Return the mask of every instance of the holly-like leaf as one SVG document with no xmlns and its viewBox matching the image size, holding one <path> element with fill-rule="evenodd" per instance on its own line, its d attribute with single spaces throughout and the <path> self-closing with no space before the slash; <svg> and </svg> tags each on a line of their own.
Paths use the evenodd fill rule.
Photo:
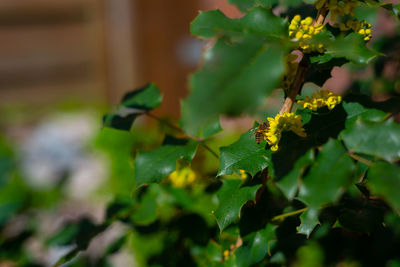
<svg viewBox="0 0 400 267">
<path fill-rule="evenodd" d="M 324 204 L 335 202 L 346 187 L 352 184 L 354 179 L 352 176 L 355 166 L 352 160 L 339 141 L 332 139 L 322 147 L 322 151 L 318 155 L 316 161 L 311 167 L 309 172 L 304 179 L 300 187 L 298 199 L 310 206 L 315 207 L 319 207 Z"/>
<path fill-rule="evenodd" d="M 289 200 L 292 200 L 295 196 L 297 192 L 300 185 L 300 179 L 302 176 L 307 167 L 311 165 L 313 163 L 314 159 L 314 154 L 313 150 L 310 150 L 296 162 L 293 168 L 290 172 L 289 174 L 288 174 L 280 180 L 276 182 L 276 184 L 281 190 Z"/>
<path fill-rule="evenodd" d="M 398 214 L 400 214 L 400 197 L 399 193 L 400 187 L 400 168 L 396 165 L 385 162 L 376 162 L 370 166 L 368 173 L 368 180 L 367 184 L 370 189 L 372 194 L 377 195 L 383 196 L 390 205 L 395 209 Z"/>
<path fill-rule="evenodd" d="M 129 131 L 134 121 L 138 116 L 143 114 L 151 110 L 160 106 L 162 100 L 162 96 L 159 91 L 158 87 L 152 83 L 149 84 L 137 90 L 132 91 L 125 94 L 117 111 L 112 113 L 106 114 L 103 118 L 103 126 L 121 130 Z"/>
<path fill-rule="evenodd" d="M 261 144 L 257 144 L 254 137 L 254 129 L 242 134 L 238 141 L 234 143 L 229 146 L 220 148 L 220 166 L 219 170 L 218 175 L 223 175 L 232 174 L 236 170 L 244 170 L 249 173 L 253 176 L 258 172 L 262 170 L 268 166 L 270 161 L 271 151 L 265 149 L 265 140 Z"/>
<path fill-rule="evenodd" d="M 268 39 L 275 39 L 280 40 L 285 36 L 286 30 L 286 22 L 285 20 L 274 15 L 271 9 L 259 7 L 256 7 L 247 13 L 244 17 L 237 19 L 232 19 L 225 16 L 221 11 L 217 10 L 201 12 L 191 24 L 191 33 L 194 35 L 205 38 L 210 38 L 217 35 L 236 36 L 247 32 Z"/>
<path fill-rule="evenodd" d="M 347 148 L 353 152 L 369 155 L 390 161 L 400 159 L 400 125 L 392 120 L 383 121 L 372 121 L 359 117 L 352 125 L 348 127 L 340 134 L 340 138 L 343 140 Z"/>
<path fill-rule="evenodd" d="M 347 114 L 346 122 L 346 126 L 349 127 L 353 124 L 354 124 L 357 119 L 367 120 L 370 121 L 379 122 L 383 120 L 386 115 L 386 113 L 382 111 L 376 109 L 372 109 L 366 108 L 360 104 L 356 102 L 343 102 L 343 107 Z"/>
<path fill-rule="evenodd" d="M 139 205 L 137 210 L 133 213 L 132 218 L 135 223 L 141 225 L 146 225 L 151 223 L 156 220 L 157 216 L 157 206 L 156 199 L 160 191 L 161 190 L 156 190 L 158 189 L 153 186 L 149 186 L 148 190 L 146 192 L 142 197 Z"/>
<path fill-rule="evenodd" d="M 362 36 L 357 33 L 351 33 L 345 37 L 339 36 L 336 40 L 326 43 L 326 53 L 334 57 L 339 58 L 345 58 L 350 61 L 356 64 L 366 64 L 370 62 L 374 58 L 379 54 L 374 52 L 367 48 L 364 41 Z"/>
<path fill-rule="evenodd" d="M 254 112 L 257 108 L 278 84 L 284 69 L 283 55 L 287 52 L 287 48 L 282 41 L 286 39 L 286 22 L 272 14 L 271 10 L 258 7 L 249 12 L 246 16 L 240 19 L 230 19 L 218 11 L 203 12 L 191 25 L 192 33 L 207 38 L 217 35 L 219 37 L 214 46 L 205 51 L 203 65 L 190 79 L 191 94 L 182 103 L 181 107 L 182 111 L 181 124 L 187 133 L 196 136 L 201 136 L 204 129 L 217 120 L 220 114 L 237 116 L 245 112 Z"/>
<path fill-rule="evenodd" d="M 219 205 L 218 209 L 214 213 L 219 227 L 221 231 L 222 231 L 234 221 L 239 215 L 240 211 L 242 207 L 247 201 L 255 199 L 255 195 L 258 189 L 262 185 L 245 186 L 241 186 L 243 181 L 239 180 L 224 180 L 222 186 L 217 193 L 218 201 L 219 199 Z"/>
<path fill-rule="evenodd" d="M 340 196 L 348 186 L 355 182 L 355 178 L 353 174 L 355 166 L 352 160 L 339 141 L 331 139 L 322 147 L 322 151 L 319 153 L 316 160 L 300 186 L 298 199 L 308 205 L 308 212 L 301 216 L 305 224 L 300 225 L 299 229 L 302 233 L 309 234 L 314 226 L 318 223 L 318 218 L 315 211 L 319 209 L 324 205 L 336 202 Z"/>
<path fill-rule="evenodd" d="M 125 94 L 120 104 L 125 107 L 137 109 L 147 111 L 154 109 L 161 105 L 162 100 L 162 96 L 157 86 L 153 83 L 149 83 L 144 87 Z"/>
<path fill-rule="evenodd" d="M 103 126 L 106 127 L 114 128 L 115 129 L 129 131 L 131 128 L 134 121 L 137 117 L 140 114 L 130 114 L 123 116 L 124 115 L 113 114 L 109 113 L 111 114 L 106 114 L 103 118 Z"/>
<path fill-rule="evenodd" d="M 310 60 L 312 64 L 308 70 L 305 77 L 305 82 L 312 82 L 321 87 L 331 76 L 331 72 L 334 66 L 341 66 L 349 61 L 344 58 L 332 58 L 332 55 L 326 53 L 320 56 L 311 57 Z"/>
<path fill-rule="evenodd" d="M 301 214 L 300 218 L 301 222 L 300 226 L 298 227 L 297 228 L 298 233 L 306 235 L 308 237 L 316 226 L 319 224 L 318 217 L 318 209 L 314 207 L 312 207 L 307 210 Z"/>
<path fill-rule="evenodd" d="M 162 146 L 152 151 L 139 152 L 136 158 L 135 167 L 136 187 L 140 186 L 144 184 L 153 183 L 157 183 L 174 171 L 176 168 L 176 161 L 179 159 L 183 159 L 190 162 L 193 159 L 198 143 L 192 140 L 182 139 L 175 139 L 167 136 Z"/>
<path fill-rule="evenodd" d="M 277 3 L 279 1 L 273 0 L 228 0 L 228 2 L 237 6 L 240 10 L 244 12 L 256 6 L 256 5 L 269 6 Z"/>
<path fill-rule="evenodd" d="M 235 253 L 238 266 L 251 266 L 259 262 L 266 257 L 274 246 L 276 242 L 275 230 L 275 226 L 268 224 L 265 229 L 252 233 L 243 238 L 243 245 L 237 249 Z"/>
</svg>

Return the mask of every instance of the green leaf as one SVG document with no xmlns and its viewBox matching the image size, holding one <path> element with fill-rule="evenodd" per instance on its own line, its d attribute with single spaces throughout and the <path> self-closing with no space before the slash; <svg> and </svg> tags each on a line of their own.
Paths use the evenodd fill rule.
<svg viewBox="0 0 400 267">
<path fill-rule="evenodd" d="M 192 140 L 182 139 L 176 139 L 167 136 L 162 146 L 152 151 L 139 152 L 136 158 L 135 165 L 136 186 L 138 187 L 144 184 L 153 183 L 157 183 L 174 171 L 176 168 L 176 161 L 179 159 L 183 159 L 190 162 L 193 159 L 198 143 Z"/>
<path fill-rule="evenodd" d="M 162 96 L 157 86 L 153 83 L 149 83 L 144 87 L 131 92 L 125 94 L 120 104 L 125 107 L 139 109 L 139 110 L 148 111 L 156 108 L 161 105 L 162 100 Z"/>
<path fill-rule="evenodd" d="M 280 180 L 276 182 L 276 184 L 281 190 L 288 199 L 291 200 L 294 198 L 298 190 L 300 183 L 300 179 L 302 176 L 307 167 L 311 165 L 313 163 L 314 159 L 314 154 L 313 150 L 309 150 L 307 153 L 298 160 L 296 162 L 293 168 L 290 172 L 289 174 L 288 174 Z"/>
<path fill-rule="evenodd" d="M 334 57 L 339 58 L 343 57 L 354 63 L 359 64 L 367 64 L 374 58 L 379 54 L 374 52 L 367 48 L 364 41 L 362 36 L 357 33 L 351 33 L 344 37 L 340 36 L 334 41 L 330 42 L 326 44 L 326 53 Z"/>
<path fill-rule="evenodd" d="M 156 190 L 153 186 L 149 186 L 147 192 L 143 195 L 139 205 L 138 209 L 133 213 L 132 218 L 135 223 L 141 225 L 146 225 L 151 223 L 155 221 L 157 217 L 157 204 L 156 199 L 159 193 L 159 190 Z"/>
<path fill-rule="evenodd" d="M 367 186 L 370 188 L 373 195 L 378 195 L 383 196 L 392 207 L 396 210 L 397 214 L 400 214 L 400 197 L 399 193 L 400 187 L 400 167 L 386 162 L 376 162 L 371 165 L 368 174 Z"/>
<path fill-rule="evenodd" d="M 275 45 L 265 44 L 261 41 L 247 35 L 240 38 L 242 42 L 233 44 L 221 39 L 212 48 L 205 52 L 205 58 L 204 65 L 190 79 L 190 84 L 192 88 L 191 94 L 182 103 L 182 113 L 181 124 L 188 134 L 199 136 L 202 128 L 218 119 L 220 114 L 234 115 L 238 115 L 244 112 L 249 112 L 253 111 L 264 102 L 264 98 L 271 93 L 277 85 L 283 71 L 283 48 Z"/>
<path fill-rule="evenodd" d="M 302 213 L 300 217 L 301 223 L 297 228 L 298 233 L 306 235 L 308 237 L 316 226 L 319 224 L 318 217 L 318 209 L 314 208 L 309 208 L 309 209 Z"/>
<path fill-rule="evenodd" d="M 103 117 L 103 126 L 121 130 L 129 131 L 134 121 L 138 116 L 143 114 L 161 105 L 162 97 L 159 91 L 158 87 L 151 83 L 144 87 L 134 91 L 125 94 L 121 102 L 119 109 L 115 112 L 107 114 Z"/>
<path fill-rule="evenodd" d="M 266 228 L 248 235 L 245 237 L 243 239 L 244 244 L 237 249 L 235 253 L 238 266 L 251 266 L 259 262 L 266 257 L 274 246 L 276 242 L 275 230 L 275 226 L 268 224 Z"/>
<path fill-rule="evenodd" d="M 390 161 L 396 160 L 400 158 L 400 125 L 392 120 L 381 122 L 367 120 L 359 117 L 353 124 L 345 129 L 340 135 L 340 137 L 344 142 L 347 148 L 353 152 L 360 153 L 373 156 Z"/>
<path fill-rule="evenodd" d="M 322 148 L 317 157 L 309 172 L 305 177 L 300 187 L 298 199 L 308 205 L 308 211 L 301 216 L 302 222 L 298 229 L 301 233 L 309 235 L 314 227 L 318 224 L 318 210 L 322 207 L 327 204 L 336 202 L 340 196 L 348 186 L 352 185 L 355 181 L 353 174 L 355 166 L 348 154 L 339 141 L 330 139 Z"/>
<path fill-rule="evenodd" d="M 131 128 L 132 124 L 136 118 L 140 114 L 129 114 L 125 116 L 120 115 L 116 114 L 113 114 L 109 113 L 111 114 L 106 114 L 103 118 L 103 126 L 106 127 L 114 128 L 115 129 L 129 131 Z"/>
<path fill-rule="evenodd" d="M 244 12 L 252 8 L 257 5 L 269 6 L 277 3 L 279 1 L 269 0 L 228 0 L 228 2 L 237 6 L 240 10 Z"/>
<path fill-rule="evenodd" d="M 270 161 L 271 151 L 265 149 L 265 142 L 260 143 L 262 144 L 257 144 L 254 137 L 254 129 L 242 134 L 238 141 L 234 143 L 229 146 L 220 148 L 220 166 L 218 174 L 219 176 L 222 175 L 232 174 L 236 170 L 244 170 L 249 173 L 253 176 L 258 172 L 262 170 L 267 167 Z"/>
<path fill-rule="evenodd" d="M 241 187 L 242 181 L 240 180 L 224 180 L 222 186 L 217 193 L 217 195 L 219 202 L 219 207 L 215 212 L 215 216 L 220 229 L 222 231 L 234 221 L 239 215 L 241 208 L 247 201 L 255 199 L 255 195 L 260 185 L 246 186 Z"/>
<path fill-rule="evenodd" d="M 382 111 L 375 109 L 369 109 L 356 102 L 343 102 L 343 107 L 345 110 L 347 114 L 346 125 L 348 127 L 352 125 L 358 119 L 373 121 L 378 122 L 382 121 L 386 115 L 386 113 Z"/>
<path fill-rule="evenodd" d="M 283 63 L 283 56 L 288 48 L 283 44 L 287 37 L 286 21 L 272 14 L 270 9 L 256 7 L 242 18 L 238 19 L 229 19 L 218 10 L 200 13 L 191 26 L 191 32 L 204 38 L 209 38 L 217 35 L 219 37 L 214 46 L 205 52 L 203 65 L 190 79 L 191 94 L 181 104 L 182 115 L 181 124 L 187 133 L 196 136 L 201 136 L 207 127 L 219 118 L 219 114 L 234 115 L 239 115 L 245 112 L 254 112 L 257 108 L 278 84 L 284 70 Z"/>
<path fill-rule="evenodd" d="M 336 201 L 343 191 L 343 189 L 355 182 L 352 176 L 355 166 L 352 160 L 339 141 L 331 139 L 322 148 L 317 157 L 316 162 L 312 165 L 310 170 L 304 179 L 300 187 L 298 199 L 305 203 L 309 206 L 318 208 L 322 205 L 334 202 Z"/>
</svg>

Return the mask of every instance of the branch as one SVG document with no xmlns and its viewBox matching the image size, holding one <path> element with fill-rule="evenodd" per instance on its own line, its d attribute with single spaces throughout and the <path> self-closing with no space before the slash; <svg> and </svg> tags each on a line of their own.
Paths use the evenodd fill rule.
<svg viewBox="0 0 400 267">
<path fill-rule="evenodd" d="M 303 54 L 303 57 L 300 63 L 296 73 L 294 81 L 291 86 L 289 90 L 289 92 L 281 109 L 279 113 L 280 114 L 282 114 L 286 112 L 291 112 L 291 110 L 302 85 L 304 80 L 304 78 L 309 66 L 309 61 L 307 56 Z M 318 11 L 317 18 L 314 24 L 323 24 L 328 13 L 328 10 L 325 8 L 323 8 Z"/>
<path fill-rule="evenodd" d="M 272 221 L 281 221 L 285 219 L 287 217 L 299 214 L 300 213 L 302 213 L 308 209 L 309 208 L 305 208 L 291 212 L 279 215 L 272 218 Z"/>
</svg>

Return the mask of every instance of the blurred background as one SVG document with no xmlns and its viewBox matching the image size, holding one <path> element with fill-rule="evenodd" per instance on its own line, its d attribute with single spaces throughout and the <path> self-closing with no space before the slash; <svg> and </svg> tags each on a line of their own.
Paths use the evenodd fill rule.
<svg viewBox="0 0 400 267">
<path fill-rule="evenodd" d="M 158 137 L 139 132 L 135 135 L 108 129 L 101 130 L 101 119 L 104 114 L 118 104 L 123 94 L 152 81 L 158 85 L 164 96 L 163 104 L 155 113 L 178 119 L 180 107 L 179 100 L 187 95 L 187 77 L 198 65 L 201 59 L 203 43 L 190 35 L 189 25 L 200 10 L 220 8 L 230 16 L 240 16 L 239 11 L 222 0 L 174 0 L 170 1 L 150 0 L 1 0 L 0 8 L 0 266 L 50 266 L 70 250 L 63 234 L 60 243 L 59 231 L 69 223 L 78 221 L 100 223 L 104 220 L 106 206 L 114 194 L 129 195 L 134 187 L 130 147 L 133 143 L 150 144 Z M 93 259 L 98 259 L 107 245 L 118 237 L 123 231 L 123 226 L 117 225 L 110 228 L 95 241 L 86 254 Z M 116 266 L 134 266 L 132 253 L 120 252 L 111 263 Z"/>
<path fill-rule="evenodd" d="M 188 94 L 187 77 L 199 64 L 204 43 L 190 35 L 189 24 L 196 16 L 199 10 L 220 9 L 229 17 L 240 17 L 240 12 L 223 0 L 19 0 L 0 0 L 0 254 L 0 267 L 19 266 L 21 262 L 38 264 L 28 266 L 50 266 L 69 250 L 69 246 L 63 246 L 67 237 L 57 232 L 69 222 L 86 219 L 92 223 L 100 223 L 104 218 L 105 207 L 114 194 L 129 196 L 134 185 L 131 160 L 132 153 L 130 146 L 150 146 L 158 137 L 148 133 L 145 128 L 133 134 L 107 129 L 101 130 L 101 116 L 118 103 L 124 93 L 152 81 L 160 88 L 164 96 L 163 105 L 154 112 L 161 116 L 179 118 L 180 100 Z M 118 224 L 111 227 L 90 244 L 86 253 L 89 258 L 95 259 L 103 255 L 104 248 L 124 232 L 124 226 Z M 348 70 L 334 69 L 333 76 L 337 79 L 328 81 L 327 86 L 341 93 L 350 83 Z M 135 258 L 132 253 L 122 250 L 108 260 L 115 266 L 134 266 Z M 380 24 L 379 33 L 394 37 L 397 33 L 386 13 L 379 16 Z M 387 70 L 396 87 L 392 87 L 400 93 L 398 65 Z M 245 130 L 251 127 L 252 120 L 248 119 L 244 125 Z M 223 120 L 223 126 L 229 127 L 231 121 Z M 279 109 L 280 102 L 271 104 L 275 109 Z M 391 58 L 399 57 L 394 53 Z"/>
</svg>

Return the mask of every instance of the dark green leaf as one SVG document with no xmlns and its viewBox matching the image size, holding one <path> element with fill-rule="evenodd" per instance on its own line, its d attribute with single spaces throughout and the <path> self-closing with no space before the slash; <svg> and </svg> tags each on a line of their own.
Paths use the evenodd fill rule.
<svg viewBox="0 0 400 267">
<path fill-rule="evenodd" d="M 266 228 L 248 235 L 245 237 L 243 239 L 244 244 L 240 247 L 235 252 L 237 263 L 240 266 L 251 266 L 259 262 L 263 259 L 268 255 L 275 244 L 276 240 L 275 231 L 275 226 L 268 224 Z"/>
<path fill-rule="evenodd" d="M 231 174 L 236 170 L 244 170 L 249 173 L 253 176 L 258 172 L 262 170 L 267 167 L 270 161 L 271 151 L 265 149 L 265 140 L 260 144 L 256 143 L 254 135 L 254 130 L 250 130 L 242 135 L 238 141 L 229 146 L 220 148 L 220 166 L 219 170 L 218 175 L 222 175 Z"/>
<path fill-rule="evenodd" d="M 271 0 L 228 0 L 228 2 L 237 6 L 240 10 L 244 12 L 252 8 L 257 5 L 269 6 L 277 3 L 277 1 Z"/>
<path fill-rule="evenodd" d="M 352 160 L 349 156 L 347 152 L 338 141 L 331 139 L 322 147 L 322 151 L 318 154 L 316 161 L 311 167 L 310 171 L 305 177 L 300 187 L 298 199 L 308 205 L 308 211 L 301 216 L 302 224 L 299 228 L 300 232 L 308 235 L 312 230 L 314 226 L 318 223 L 318 210 L 322 207 L 327 204 L 336 202 L 339 197 L 345 190 L 349 186 L 354 183 L 355 177 L 353 177 L 353 173 L 355 166 Z"/>
<path fill-rule="evenodd" d="M 347 148 L 353 152 L 365 154 L 392 161 L 400 158 L 400 125 L 391 120 L 380 122 L 367 120 L 359 117 L 353 124 L 345 129 L 340 135 L 340 137 L 344 142 Z"/>
<path fill-rule="evenodd" d="M 301 214 L 300 219 L 301 220 L 301 224 L 297 229 L 298 233 L 306 235 L 308 237 L 316 226 L 319 224 L 318 217 L 318 209 L 313 207 L 310 207 L 310 208 Z"/>
<path fill-rule="evenodd" d="M 157 204 L 156 200 L 158 195 L 160 191 L 156 188 L 153 186 L 149 186 L 148 190 L 146 192 L 142 197 L 137 210 L 133 213 L 132 218 L 135 223 L 141 225 L 146 225 L 151 223 L 155 221 L 157 217 Z"/>
<path fill-rule="evenodd" d="M 136 158 L 135 167 L 136 187 L 140 186 L 144 184 L 153 183 L 157 183 L 174 171 L 176 168 L 176 161 L 179 159 L 183 159 L 190 162 L 193 159 L 198 143 L 194 141 L 185 139 L 176 139 L 167 137 L 163 145 L 155 150 L 143 152 L 139 152 Z"/>
<path fill-rule="evenodd" d="M 357 33 L 351 33 L 345 37 L 340 36 L 334 41 L 330 42 L 326 44 L 326 53 L 334 57 L 339 58 L 345 57 L 348 60 L 354 63 L 359 64 L 366 64 L 370 62 L 374 58 L 379 54 L 374 52 L 367 48 L 364 41 L 362 36 Z"/>
<path fill-rule="evenodd" d="M 384 112 L 376 109 L 369 109 L 364 107 L 360 104 L 356 102 L 343 102 L 343 107 L 347 113 L 346 126 L 349 127 L 359 118 L 363 120 L 378 122 L 382 121 L 386 115 Z"/>
<path fill-rule="evenodd" d="M 343 147 L 338 141 L 331 139 L 328 143 L 324 145 L 318 155 L 315 163 L 311 167 L 309 172 L 300 186 L 298 199 L 304 202 L 309 206 L 318 208 L 322 205 L 335 202 L 346 187 L 352 184 L 354 179 L 352 176 L 355 166 L 352 160 L 345 149 Z"/>
<path fill-rule="evenodd" d="M 250 200 L 254 200 L 256 192 L 261 185 L 245 186 L 241 187 L 242 181 L 240 180 L 224 180 L 222 186 L 218 192 L 217 191 L 217 195 L 219 202 L 219 207 L 215 212 L 215 216 L 218 224 L 221 231 L 231 224 L 239 215 L 240 211 L 242 207 L 246 202 Z"/>
<path fill-rule="evenodd" d="M 400 196 L 399 192 L 400 188 L 400 168 L 394 164 L 390 164 L 386 162 L 375 162 L 370 168 L 368 172 L 368 181 L 367 185 L 371 190 L 371 194 L 383 196 L 391 206 L 395 209 L 398 214 L 400 214 Z"/>
<path fill-rule="evenodd" d="M 314 159 L 314 154 L 313 150 L 310 150 L 296 162 L 293 168 L 288 175 L 287 175 L 280 180 L 276 182 L 277 185 L 282 191 L 289 200 L 292 200 L 295 196 L 297 192 L 300 185 L 300 179 L 302 176 L 307 167 L 311 165 L 313 163 Z"/>
<path fill-rule="evenodd" d="M 182 113 L 181 124 L 188 134 L 199 136 L 201 134 L 201 130 L 211 123 L 218 119 L 220 114 L 234 115 L 238 115 L 245 111 L 254 111 L 258 106 L 264 102 L 264 98 L 276 87 L 283 71 L 283 48 L 278 46 L 265 44 L 261 41 L 253 38 L 247 35 L 240 38 L 241 42 L 233 44 L 222 39 L 218 40 L 214 47 L 206 51 L 204 64 L 201 69 L 191 76 L 190 82 L 192 89 L 191 95 L 182 102 Z"/>
<path fill-rule="evenodd" d="M 129 131 L 131 128 L 132 124 L 136 118 L 140 114 L 129 114 L 125 116 L 114 114 L 106 114 L 103 118 L 103 126 L 106 127 L 114 128 L 115 129 Z"/>
<path fill-rule="evenodd" d="M 139 109 L 139 110 L 148 111 L 153 109 L 161 105 L 162 100 L 162 96 L 159 91 L 158 87 L 154 83 L 149 83 L 149 84 L 137 90 L 125 94 L 120 104 L 125 107 Z"/>
</svg>

